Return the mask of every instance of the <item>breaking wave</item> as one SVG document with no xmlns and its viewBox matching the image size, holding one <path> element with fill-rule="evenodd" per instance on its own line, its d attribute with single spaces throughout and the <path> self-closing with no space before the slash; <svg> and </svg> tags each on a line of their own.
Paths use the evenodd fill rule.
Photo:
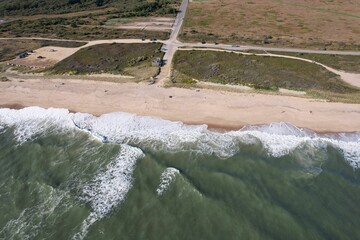
<svg viewBox="0 0 360 240">
<path fill-rule="evenodd" d="M 14 126 L 16 137 L 20 143 L 37 136 L 51 129 L 91 129 L 91 132 L 100 136 L 105 136 L 110 143 L 125 144 L 156 150 L 177 151 L 198 151 L 209 154 L 215 154 L 220 157 L 227 158 L 241 151 L 241 144 L 251 144 L 260 142 L 270 156 L 279 157 L 289 154 L 297 149 L 308 148 L 323 150 L 330 145 L 340 150 L 347 161 L 354 167 L 360 167 L 360 133 L 340 134 L 317 134 L 309 130 L 296 127 L 286 123 L 277 123 L 259 126 L 247 126 L 237 131 L 219 132 L 209 130 L 206 125 L 191 126 L 178 122 L 167 121 L 160 118 L 139 116 L 127 113 L 111 113 L 96 117 L 90 114 L 78 113 L 71 113 L 64 109 L 44 109 L 36 107 L 32 107 L 19 110 L 0 109 L 0 125 Z"/>
<path fill-rule="evenodd" d="M 120 152 L 116 159 L 109 163 L 104 170 L 97 174 L 94 179 L 83 187 L 80 198 L 91 206 L 92 211 L 82 224 L 80 232 L 75 235 L 72 239 L 83 239 L 87 233 L 90 226 L 107 215 L 124 200 L 126 195 L 132 186 L 132 175 L 136 161 L 139 158 L 143 155 L 142 150 L 123 144 Z"/>
<path fill-rule="evenodd" d="M 214 154 L 223 158 L 227 158 L 241 152 L 241 145 L 261 143 L 267 154 L 273 157 L 280 157 L 301 152 L 301 158 L 307 157 L 314 161 L 319 157 L 318 151 L 325 152 L 328 146 L 332 146 L 338 149 L 350 165 L 355 168 L 360 168 L 360 133 L 317 134 L 309 130 L 296 127 L 286 123 L 276 123 L 258 126 L 247 126 L 237 131 L 218 132 L 209 130 L 206 125 L 191 126 L 154 117 L 145 117 L 127 113 L 111 113 L 96 117 L 90 114 L 80 113 L 71 113 L 65 109 L 45 109 L 37 107 L 31 107 L 18 110 L 0 109 L 0 131 L 6 131 L 9 127 L 13 130 L 15 139 L 20 145 L 28 141 L 50 133 L 67 133 L 76 134 L 83 130 L 93 136 L 95 140 L 121 145 L 120 153 L 88 183 L 84 184 L 80 191 L 79 198 L 90 206 L 91 210 L 89 215 L 83 222 L 78 233 L 74 235 L 73 239 L 84 239 L 91 225 L 106 216 L 124 200 L 132 185 L 132 176 L 137 159 L 143 156 L 142 149 L 173 151 L 196 151 L 208 154 Z M 19 218 L 9 222 L 2 232 L 10 235 L 15 226 L 22 226 L 17 229 L 16 236 L 21 236 L 25 239 L 33 236 L 24 234 L 30 232 L 36 235 L 37 229 L 29 229 L 26 224 L 29 220 L 33 211 L 42 212 L 41 218 L 52 212 L 42 211 L 43 206 L 51 210 L 59 204 L 64 194 L 53 196 L 49 201 L 39 205 L 39 209 L 29 209 L 24 211 Z M 160 177 L 160 183 L 156 191 L 158 195 L 163 195 L 180 172 L 174 168 L 167 168 Z"/>
<path fill-rule="evenodd" d="M 175 179 L 176 175 L 180 173 L 178 169 L 174 168 L 167 168 L 162 174 L 160 178 L 160 184 L 156 190 L 156 191 L 158 195 L 162 195 L 163 193 L 167 191 L 170 185 L 173 181 Z"/>
</svg>

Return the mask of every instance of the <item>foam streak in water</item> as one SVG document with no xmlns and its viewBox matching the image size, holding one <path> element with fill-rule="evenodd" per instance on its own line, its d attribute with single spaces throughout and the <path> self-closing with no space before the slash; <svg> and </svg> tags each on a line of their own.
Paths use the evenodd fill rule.
<svg viewBox="0 0 360 240">
<path fill-rule="evenodd" d="M 87 233 L 90 226 L 94 223 L 108 214 L 124 200 L 126 195 L 130 189 L 132 184 L 132 175 L 136 161 L 139 158 L 143 155 L 142 150 L 126 145 L 122 145 L 122 149 L 116 159 L 107 165 L 106 169 L 102 171 L 89 183 L 82 189 L 81 199 L 88 203 L 91 207 L 92 211 L 88 217 L 82 224 L 80 232 L 75 235 L 73 239 L 83 239 Z"/>
<path fill-rule="evenodd" d="M 160 178 L 160 184 L 156 190 L 156 191 L 158 195 L 162 195 L 163 193 L 167 191 L 170 185 L 173 181 L 175 179 L 176 175 L 180 173 L 179 170 L 178 170 L 174 168 L 167 168 L 162 174 Z"/>
<path fill-rule="evenodd" d="M 59 207 L 62 203 L 66 201 L 67 196 L 65 192 L 58 190 L 54 189 L 50 186 L 44 185 L 40 185 L 36 188 L 38 194 L 43 195 L 38 199 L 45 199 L 36 205 L 30 208 L 27 208 L 23 210 L 17 219 L 10 220 L 4 227 L 0 232 L 0 235 L 4 236 L 6 240 L 7 239 L 34 239 L 38 235 L 40 230 L 44 223 L 44 220 L 53 213 L 55 209 Z"/>
</svg>

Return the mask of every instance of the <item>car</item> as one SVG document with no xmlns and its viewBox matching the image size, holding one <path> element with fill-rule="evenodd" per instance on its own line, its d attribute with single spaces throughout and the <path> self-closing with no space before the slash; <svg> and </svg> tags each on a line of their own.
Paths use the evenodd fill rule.
<svg viewBox="0 0 360 240">
<path fill-rule="evenodd" d="M 241 46 L 235 44 L 233 45 L 232 46 L 232 47 L 236 47 L 237 48 Z"/>
<path fill-rule="evenodd" d="M 201 42 L 202 44 L 206 44 L 206 42 L 204 41 Z"/>
<path fill-rule="evenodd" d="M 213 44 L 217 45 L 220 43 L 216 42 Z"/>
</svg>

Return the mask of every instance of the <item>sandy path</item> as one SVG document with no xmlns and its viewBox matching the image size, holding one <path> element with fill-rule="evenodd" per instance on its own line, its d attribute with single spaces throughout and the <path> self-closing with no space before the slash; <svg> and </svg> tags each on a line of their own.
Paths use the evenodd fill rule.
<svg viewBox="0 0 360 240">
<path fill-rule="evenodd" d="M 158 116 L 166 119 L 195 124 L 207 124 L 214 127 L 237 129 L 248 124 L 261 124 L 284 121 L 298 126 L 312 129 L 316 131 L 341 132 L 360 131 L 360 105 L 354 104 L 332 103 L 302 98 L 248 93 L 236 93 L 203 89 L 199 91 L 186 89 L 174 88 L 167 89 L 151 85 L 130 83 L 118 84 L 107 82 L 98 82 L 75 80 L 65 80 L 65 86 L 61 84 L 64 80 L 25 80 L 21 82 L 14 80 L 10 82 L 0 82 L 0 105 L 16 105 L 66 108 L 75 111 L 87 112 L 98 115 L 106 113 L 120 111 L 134 113 L 141 115 Z"/>
</svg>

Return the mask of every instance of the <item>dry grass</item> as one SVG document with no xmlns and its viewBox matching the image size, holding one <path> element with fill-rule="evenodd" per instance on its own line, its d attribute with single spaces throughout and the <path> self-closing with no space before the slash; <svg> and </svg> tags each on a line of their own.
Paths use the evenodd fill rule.
<svg viewBox="0 0 360 240">
<path fill-rule="evenodd" d="M 359 4 L 358 0 L 341 0 L 337 1 L 329 0 L 315 0 L 311 1 L 305 0 L 294 0 L 290 1 L 280 0 L 251 0 L 247 1 L 229 0 L 211 0 L 200 2 L 191 2 L 189 8 L 183 30 L 182 39 L 196 41 L 200 40 L 244 43 L 253 44 L 265 44 L 277 46 L 299 47 L 337 49 L 360 49 L 360 23 Z"/>
</svg>

